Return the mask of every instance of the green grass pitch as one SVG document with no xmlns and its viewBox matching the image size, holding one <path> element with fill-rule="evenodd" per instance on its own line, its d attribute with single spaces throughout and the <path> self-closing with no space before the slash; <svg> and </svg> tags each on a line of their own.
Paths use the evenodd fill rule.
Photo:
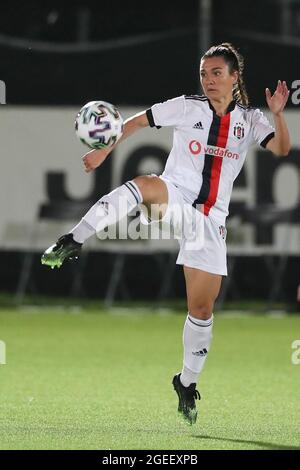
<svg viewBox="0 0 300 470">
<path fill-rule="evenodd" d="M 300 365 L 292 365 L 292 342 L 300 337 L 300 317 L 292 316 L 279 318 L 253 315 L 215 315 L 214 337 L 213 345 L 198 387 L 203 399 L 198 404 L 198 420 L 195 426 L 188 426 L 177 416 L 177 398 L 171 384 L 173 374 L 180 370 L 182 358 L 182 328 L 185 316 L 166 311 L 144 311 L 140 309 L 112 310 L 109 315 L 104 311 L 88 310 L 77 313 L 70 309 L 37 308 L 20 311 L 0 309 L 0 339 L 6 343 L 6 365 L 0 365 L 1 449 L 178 449 L 300 449 Z"/>
</svg>

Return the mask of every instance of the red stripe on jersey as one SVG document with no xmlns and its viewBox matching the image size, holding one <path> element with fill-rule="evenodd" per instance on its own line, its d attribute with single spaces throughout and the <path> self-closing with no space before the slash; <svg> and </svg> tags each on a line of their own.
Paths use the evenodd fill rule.
<svg viewBox="0 0 300 470">
<path fill-rule="evenodd" d="M 204 214 L 208 215 L 211 207 L 215 204 L 217 197 L 219 186 L 223 158 L 218 156 L 214 156 L 211 171 L 210 185 L 210 189 L 209 194 L 207 200 L 204 205 Z M 230 113 L 225 114 L 227 115 L 221 117 L 220 127 L 219 128 L 216 146 L 218 147 L 225 148 L 227 143 L 229 130 L 230 126 Z"/>
</svg>

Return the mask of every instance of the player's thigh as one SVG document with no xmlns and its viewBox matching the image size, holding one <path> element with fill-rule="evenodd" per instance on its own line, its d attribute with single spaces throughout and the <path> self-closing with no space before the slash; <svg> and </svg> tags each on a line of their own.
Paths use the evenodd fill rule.
<svg viewBox="0 0 300 470">
<path fill-rule="evenodd" d="M 152 214 L 155 214 L 155 218 L 159 219 L 163 217 L 166 211 L 168 203 L 168 190 L 166 185 L 164 181 L 160 178 L 153 175 L 137 176 L 133 181 L 137 184 L 140 190 L 143 197 L 143 203 L 147 208 L 148 210 L 152 210 Z"/>
<path fill-rule="evenodd" d="M 197 269 L 184 266 L 184 271 L 186 286 L 188 308 L 191 315 L 197 318 L 204 320 L 210 318 L 211 314 L 213 313 L 214 303 L 219 293 L 222 280 L 222 276 L 218 274 L 213 274 Z"/>
</svg>

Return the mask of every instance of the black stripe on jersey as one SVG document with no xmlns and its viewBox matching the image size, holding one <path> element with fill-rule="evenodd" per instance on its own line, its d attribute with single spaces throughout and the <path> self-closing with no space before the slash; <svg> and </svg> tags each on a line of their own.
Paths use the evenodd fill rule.
<svg viewBox="0 0 300 470">
<path fill-rule="evenodd" d="M 150 127 L 155 127 L 154 119 L 153 118 L 153 114 L 151 108 L 150 108 L 146 110 L 146 114 Z"/>
<path fill-rule="evenodd" d="M 140 195 L 138 191 L 134 185 L 131 181 L 128 181 L 127 184 L 130 185 L 130 186 L 134 191 L 136 194 L 138 198 L 139 199 L 140 199 Z"/>
<path fill-rule="evenodd" d="M 204 164 L 202 175 L 203 179 L 201 188 L 199 194 L 197 198 L 193 203 L 193 207 L 196 207 L 197 204 L 202 204 L 206 202 L 209 195 L 210 189 L 210 184 L 212 165 L 214 160 L 210 155 L 206 154 Z M 217 143 L 219 130 L 221 122 L 221 118 L 216 114 L 214 112 L 213 118 L 208 137 L 207 144 L 208 145 L 216 146 Z"/>
<path fill-rule="evenodd" d="M 234 110 L 234 109 L 236 105 L 236 101 L 234 100 L 232 100 L 229 105 L 226 111 L 226 114 Z"/>
<path fill-rule="evenodd" d="M 202 101 L 206 101 L 209 99 L 204 95 L 184 95 L 185 99 L 196 100 Z"/>
<path fill-rule="evenodd" d="M 276 133 L 272 132 L 266 136 L 260 144 L 261 147 L 266 148 L 266 146 L 271 139 L 276 135 L 274 134 Z"/>
<path fill-rule="evenodd" d="M 160 126 L 156 126 L 155 122 L 154 121 L 153 114 L 151 108 L 150 108 L 146 110 L 146 114 L 150 127 L 156 127 L 158 129 L 162 127 Z"/>
<path fill-rule="evenodd" d="M 255 110 L 256 108 L 252 106 L 248 105 L 249 106 L 244 105 L 240 104 L 242 103 L 236 102 L 237 106 L 239 106 L 242 110 L 247 111 Z"/>
<path fill-rule="evenodd" d="M 134 192 L 128 184 L 129 183 L 125 183 L 125 185 L 127 188 L 133 195 L 137 203 L 138 204 L 139 204 L 139 200 Z"/>
<path fill-rule="evenodd" d="M 244 110 L 248 110 L 252 108 L 248 105 L 243 105 L 239 102 L 236 102 L 237 105 Z"/>
<path fill-rule="evenodd" d="M 229 104 L 227 110 L 226 109 L 226 114 L 234 110 L 234 109 L 236 105 L 236 101 L 234 100 L 232 100 Z M 208 100 L 209 106 L 211 110 L 212 110 L 214 115 L 216 114 L 216 110 L 215 109 L 212 105 L 210 101 L 211 100 Z"/>
</svg>

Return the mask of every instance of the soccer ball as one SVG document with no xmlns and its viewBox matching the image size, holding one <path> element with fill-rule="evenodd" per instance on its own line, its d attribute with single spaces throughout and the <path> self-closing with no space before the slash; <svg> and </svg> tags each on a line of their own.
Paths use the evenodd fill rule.
<svg viewBox="0 0 300 470">
<path fill-rule="evenodd" d="M 109 103 L 102 101 L 91 101 L 84 105 L 80 110 L 75 119 L 75 130 L 78 137 L 84 144 L 93 149 L 109 148 L 116 143 L 122 135 L 123 129 L 123 119 L 116 107 Z"/>
</svg>

